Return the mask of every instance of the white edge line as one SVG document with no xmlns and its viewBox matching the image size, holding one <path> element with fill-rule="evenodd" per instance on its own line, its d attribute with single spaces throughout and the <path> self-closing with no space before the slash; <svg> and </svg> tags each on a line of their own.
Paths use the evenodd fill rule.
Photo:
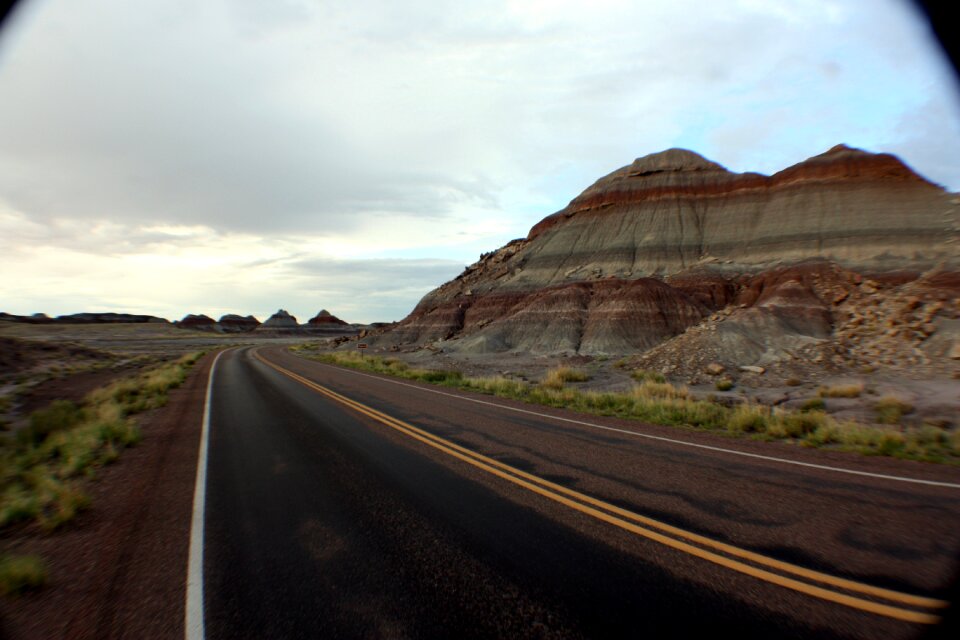
<svg viewBox="0 0 960 640">
<path fill-rule="evenodd" d="M 210 369 L 206 391 L 198 458 L 190 536 L 185 615 L 185 640 L 204 640 L 205 635 L 204 620 L 203 573 L 205 501 L 207 470 L 207 460 L 212 392 L 214 375 L 218 360 L 227 351 L 221 351 L 215 358 Z"/>
<path fill-rule="evenodd" d="M 369 374 L 345 367 L 336 366 L 314 360 L 309 361 L 315 363 L 371 378 L 440 395 L 516 412 L 613 432 L 685 446 L 780 463 L 887 480 L 959 489 L 960 484 L 861 471 L 786 459 L 696 443 L 606 426 L 579 420 L 552 415 L 459 395 Z"/>
</svg>

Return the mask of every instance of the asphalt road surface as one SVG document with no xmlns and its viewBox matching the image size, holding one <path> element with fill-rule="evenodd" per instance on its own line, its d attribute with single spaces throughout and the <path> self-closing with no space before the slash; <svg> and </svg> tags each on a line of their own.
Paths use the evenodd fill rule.
<svg viewBox="0 0 960 640">
<path fill-rule="evenodd" d="M 187 636 L 213 638 L 343 638 L 702 637 L 730 631 L 741 638 L 839 637 L 874 638 L 948 637 L 956 614 L 950 606 L 960 547 L 960 472 L 953 468 L 795 448 L 589 416 L 370 375 L 300 359 L 277 347 L 224 351 L 215 367 L 210 388 L 206 491 L 202 495 L 202 543 L 190 549 L 203 578 L 193 577 L 188 598 L 196 600 Z"/>
</svg>

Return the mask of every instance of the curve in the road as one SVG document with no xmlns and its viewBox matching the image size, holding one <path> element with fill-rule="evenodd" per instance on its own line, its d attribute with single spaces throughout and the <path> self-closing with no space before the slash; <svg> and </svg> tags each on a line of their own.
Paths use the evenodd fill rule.
<svg viewBox="0 0 960 640">
<path fill-rule="evenodd" d="M 278 372 L 329 398 L 412 438 L 475 467 L 553 501 L 627 531 L 734 571 L 814 597 L 870 613 L 915 623 L 934 624 L 941 619 L 931 612 L 906 609 L 902 605 L 925 609 L 940 609 L 949 605 L 944 601 L 886 589 L 816 571 L 781 561 L 672 526 L 632 512 L 585 494 L 570 489 L 510 466 L 461 446 L 351 399 L 280 366 L 253 352 L 256 358 Z M 869 600 L 849 593 L 855 593 L 875 599 Z M 796 579 L 803 578 L 820 584 L 813 584 Z M 794 576 L 782 575 L 773 570 Z"/>
</svg>

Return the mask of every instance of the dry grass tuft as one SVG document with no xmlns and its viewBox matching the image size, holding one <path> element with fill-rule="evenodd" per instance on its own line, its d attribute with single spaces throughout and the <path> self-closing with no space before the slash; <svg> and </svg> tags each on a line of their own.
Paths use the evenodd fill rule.
<svg viewBox="0 0 960 640">
<path fill-rule="evenodd" d="M 888 424 L 893 425 L 899 423 L 903 415 L 907 414 L 913 411 L 913 406 L 909 403 L 893 396 L 884 396 L 878 400 L 875 406 L 875 410 L 877 414 L 877 421 L 882 424 Z"/>
<path fill-rule="evenodd" d="M 636 398 L 647 399 L 690 399 L 690 394 L 689 389 L 685 386 L 681 387 L 677 387 L 669 383 L 664 383 L 650 381 L 646 381 L 634 387 L 632 393 Z"/>
<path fill-rule="evenodd" d="M 767 432 L 771 417 L 771 413 L 769 409 L 758 405 L 745 404 L 737 406 L 733 409 L 729 417 L 727 425 L 728 429 L 735 432 L 762 433 Z"/>
<path fill-rule="evenodd" d="M 647 382 L 666 383 L 666 378 L 663 374 L 658 372 L 640 369 L 637 369 L 631 372 L 631 377 L 635 380 L 642 383 Z"/>
<path fill-rule="evenodd" d="M 568 382 L 581 382 L 589 380 L 590 376 L 586 373 L 566 366 L 560 366 L 548 371 L 540 385 L 550 389 L 561 389 Z"/>
<path fill-rule="evenodd" d="M 858 397 L 863 393 L 864 389 L 863 383 L 855 383 L 851 384 L 827 386 L 821 386 L 818 390 L 819 397 L 838 398 L 854 398 Z"/>
</svg>

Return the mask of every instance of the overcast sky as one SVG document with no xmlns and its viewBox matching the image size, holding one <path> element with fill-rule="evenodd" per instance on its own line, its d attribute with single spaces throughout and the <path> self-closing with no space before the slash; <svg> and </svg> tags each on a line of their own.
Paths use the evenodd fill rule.
<svg viewBox="0 0 960 640">
<path fill-rule="evenodd" d="M 0 36 L 0 310 L 16 313 L 126 310 L 177 319 L 188 313 L 255 313 L 261 320 L 281 306 L 304 321 L 323 307 L 350 322 L 399 320 L 429 291 L 564 205 L 597 178 L 643 155 L 671 147 L 690 148 L 736 171 L 775 172 L 839 143 L 898 154 L 917 171 L 954 191 L 960 190 L 960 95 L 954 76 L 911 6 L 895 0 L 851 1 L 509 0 L 491 2 L 250 0 L 37 0 L 21 5 Z"/>
</svg>

